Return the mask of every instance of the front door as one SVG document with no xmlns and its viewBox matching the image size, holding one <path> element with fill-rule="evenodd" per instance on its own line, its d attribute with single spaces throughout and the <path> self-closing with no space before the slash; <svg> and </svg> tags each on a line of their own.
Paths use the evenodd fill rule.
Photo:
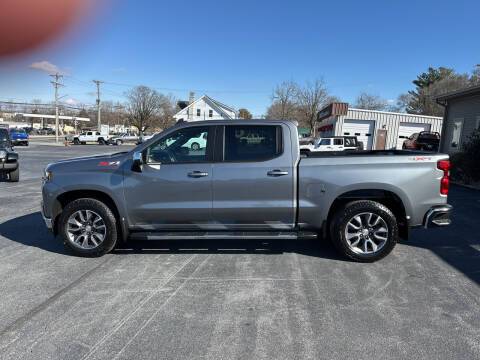
<svg viewBox="0 0 480 360">
<path fill-rule="evenodd" d="M 185 229 L 202 229 L 212 220 L 212 157 L 211 146 L 208 139 L 213 130 L 213 126 L 200 126 L 180 129 L 162 138 L 143 151 L 144 164 L 141 172 L 127 170 L 125 176 L 125 185 L 124 190 L 126 204 L 129 216 L 129 224 L 140 230 Z M 203 138 L 199 147 L 191 145 L 193 140 Z"/>
<path fill-rule="evenodd" d="M 385 150 L 387 133 L 387 130 L 386 130 L 381 129 L 377 130 L 377 136 L 375 148 L 377 150 Z"/>
<path fill-rule="evenodd" d="M 294 225 L 294 181 L 295 175 L 294 171 L 292 151 L 290 147 L 284 148 L 283 139 L 288 138 L 292 141 L 298 141 L 292 138 L 288 127 L 272 125 L 226 125 L 224 129 L 223 155 L 221 160 L 213 164 L 213 217 L 219 229 L 251 229 L 272 230 L 291 229 Z"/>
</svg>

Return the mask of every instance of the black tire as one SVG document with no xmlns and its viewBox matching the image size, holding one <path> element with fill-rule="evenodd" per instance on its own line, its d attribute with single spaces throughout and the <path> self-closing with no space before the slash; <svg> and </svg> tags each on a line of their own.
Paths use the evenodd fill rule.
<svg viewBox="0 0 480 360">
<path fill-rule="evenodd" d="M 98 141 L 99 145 L 105 145 L 106 144 L 104 139 L 102 138 L 101 137 Z"/>
<path fill-rule="evenodd" d="M 336 213 L 331 222 L 330 227 L 330 233 L 332 242 L 339 252 L 351 259 L 358 262 L 374 262 L 384 257 L 390 253 L 396 245 L 398 234 L 398 228 L 397 221 L 393 213 L 384 205 L 374 201 L 366 200 L 361 200 L 348 203 Z M 385 232 L 386 236 L 386 240 L 382 246 L 378 251 L 370 253 L 361 253 L 354 251 L 347 240 L 345 235 L 348 223 L 358 215 L 364 213 L 371 213 L 380 217 L 386 223 L 388 232 Z"/>
<path fill-rule="evenodd" d="M 73 142 L 75 145 L 79 145 L 80 143 L 79 139 L 78 138 L 74 138 Z"/>
<path fill-rule="evenodd" d="M 17 167 L 17 169 L 9 173 L 9 181 L 12 182 L 18 182 L 20 176 L 19 167 Z"/>
<path fill-rule="evenodd" d="M 87 198 L 81 198 L 70 203 L 64 208 L 59 220 L 59 233 L 65 247 L 70 250 L 76 255 L 84 257 L 99 257 L 111 251 L 115 247 L 117 240 L 117 223 L 115 216 L 109 207 L 102 202 L 95 199 Z M 71 215 L 80 210 L 89 210 L 94 212 L 101 216 L 106 228 L 106 233 L 103 242 L 94 248 L 86 249 L 77 246 L 69 239 L 67 229 L 67 222 Z"/>
<path fill-rule="evenodd" d="M 118 146 L 122 145 L 122 140 L 116 140 L 115 144 Z"/>
</svg>

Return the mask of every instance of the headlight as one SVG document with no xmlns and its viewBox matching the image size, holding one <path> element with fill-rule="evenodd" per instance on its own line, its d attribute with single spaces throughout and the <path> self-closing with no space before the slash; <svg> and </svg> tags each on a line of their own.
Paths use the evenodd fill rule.
<svg viewBox="0 0 480 360">
<path fill-rule="evenodd" d="M 45 182 L 50 180 L 52 176 L 52 172 L 51 171 L 47 171 L 45 168 L 44 173 L 44 175 L 43 179 Z"/>
<path fill-rule="evenodd" d="M 6 159 L 7 157 L 7 152 L 4 150 L 0 150 L 0 160 Z"/>
</svg>

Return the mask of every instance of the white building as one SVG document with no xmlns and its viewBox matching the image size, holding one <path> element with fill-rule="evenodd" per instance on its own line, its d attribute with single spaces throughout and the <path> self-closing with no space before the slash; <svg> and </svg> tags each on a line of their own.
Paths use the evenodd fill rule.
<svg viewBox="0 0 480 360">
<path fill-rule="evenodd" d="M 236 118 L 236 111 L 232 108 L 213 99 L 204 94 L 197 100 L 194 99 L 194 93 L 190 93 L 190 99 L 188 103 L 184 102 L 179 102 L 180 107 L 185 106 L 173 116 L 176 121 L 189 121 L 212 120 L 227 120 Z"/>
<path fill-rule="evenodd" d="M 317 118 L 319 125 L 317 133 L 317 137 L 342 136 L 356 136 L 359 141 L 363 142 L 365 150 L 402 149 L 403 142 L 412 134 L 422 131 L 429 131 L 441 133 L 443 117 L 439 117 L 429 116 L 361 109 L 349 108 L 347 103 L 332 103 L 319 112 Z"/>
</svg>

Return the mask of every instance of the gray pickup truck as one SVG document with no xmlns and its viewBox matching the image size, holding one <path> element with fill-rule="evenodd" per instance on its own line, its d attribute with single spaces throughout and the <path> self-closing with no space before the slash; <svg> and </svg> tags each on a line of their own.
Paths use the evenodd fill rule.
<svg viewBox="0 0 480 360">
<path fill-rule="evenodd" d="M 100 256 L 112 250 L 118 241 L 133 239 L 287 239 L 329 237 L 340 252 L 353 260 L 367 262 L 382 258 L 392 250 L 399 236 L 407 239 L 410 228 L 449 225 L 451 206 L 447 204 L 449 164 L 448 155 L 406 151 L 377 151 L 300 154 L 296 123 L 288 121 L 254 120 L 240 121 L 208 121 L 179 123 L 128 152 L 61 161 L 48 165 L 44 174 L 42 212 L 47 227 L 60 236 L 66 247 L 81 256 Z M 192 140 L 201 145 L 193 148 Z"/>
</svg>

